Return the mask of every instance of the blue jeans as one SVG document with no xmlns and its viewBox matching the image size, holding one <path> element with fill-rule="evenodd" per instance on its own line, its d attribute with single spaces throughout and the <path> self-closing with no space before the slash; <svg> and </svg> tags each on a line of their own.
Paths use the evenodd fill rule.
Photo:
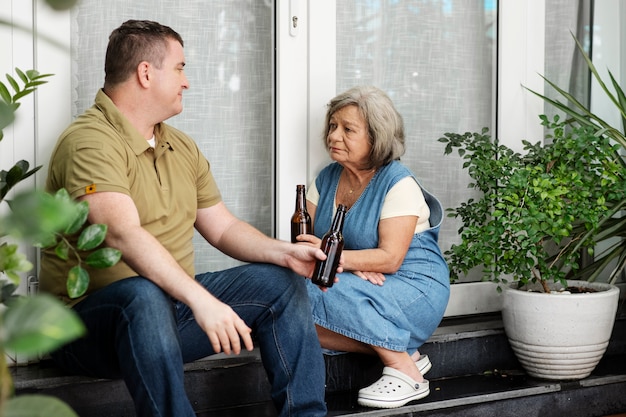
<svg viewBox="0 0 626 417">
<path fill-rule="evenodd" d="M 184 389 L 183 364 L 215 353 L 206 335 L 197 324 L 190 309 L 186 305 L 171 298 L 152 282 L 142 277 L 134 277 L 121 280 L 93 293 L 74 307 L 86 325 L 88 332 L 87 336 L 64 347 L 51 356 L 62 368 L 73 373 L 104 378 L 123 378 L 134 401 L 138 416 L 186 417 L 195 415 Z M 325 416 L 326 412 L 324 398 L 325 366 L 312 318 L 304 279 L 284 268 L 265 264 L 250 264 L 218 272 L 201 274 L 195 278 L 215 296 L 232 307 L 237 314 L 253 329 L 253 338 L 260 349 L 262 360 L 271 384 L 271 395 L 280 416 Z"/>
</svg>

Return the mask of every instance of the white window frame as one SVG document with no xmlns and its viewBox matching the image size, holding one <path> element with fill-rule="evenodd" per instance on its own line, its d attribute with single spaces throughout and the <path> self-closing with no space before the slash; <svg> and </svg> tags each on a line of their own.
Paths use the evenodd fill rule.
<svg viewBox="0 0 626 417">
<path fill-rule="evenodd" d="M 308 184 L 328 159 L 320 140 L 321 126 L 327 101 L 336 94 L 335 59 L 335 44 L 336 0 L 289 0 L 276 2 L 276 177 L 276 192 L 275 211 L 277 238 L 288 240 L 289 230 L 285 221 L 293 210 L 295 183 Z M 35 41 L 1 26 L 0 37 L 11 40 L 0 43 L 0 73 L 12 73 L 15 66 L 25 69 L 37 67 L 55 75 L 46 86 L 23 102 L 18 120 L 12 128 L 6 131 L 0 163 L 4 169 L 17 159 L 28 159 L 33 165 L 46 163 L 58 134 L 72 120 L 71 89 L 71 70 L 70 46 L 70 12 L 54 12 L 41 0 L 3 0 L 0 17 L 36 29 Z M 536 116 L 542 112 L 542 102 L 524 91 L 522 85 L 542 92 L 543 83 L 538 74 L 543 73 L 545 0 L 500 0 L 498 33 L 497 124 L 498 137 L 509 146 L 520 147 L 520 139 L 527 137 L 538 137 L 541 133 Z M 500 302 L 492 283 L 454 284 L 446 316 L 482 313 L 499 310 Z M 626 6 L 617 0 L 596 2 L 596 8 L 609 11 L 605 14 L 596 12 L 596 16 L 607 16 L 607 26 L 619 35 L 612 38 L 619 50 L 624 50 L 626 28 L 619 23 L 626 18 Z M 626 53 L 617 60 L 615 74 L 625 74 Z M 42 187 L 45 169 L 35 177 L 34 184 Z M 298 18 L 297 28 L 292 27 L 294 15 Z M 32 142 L 18 138 L 36 138 Z"/>
<path fill-rule="evenodd" d="M 279 2 L 277 13 L 277 40 L 278 44 L 277 71 L 277 82 L 279 93 L 277 112 L 278 122 L 277 137 L 278 160 L 280 164 L 278 171 L 280 180 L 280 172 L 291 172 L 292 177 L 285 177 L 283 182 L 277 181 L 276 219 L 287 219 L 293 210 L 294 178 L 308 184 L 328 159 L 321 143 L 320 134 L 327 101 L 336 94 L 335 55 L 336 0 L 292 0 L 288 2 Z M 544 24 L 545 6 L 544 1 L 530 0 L 501 1 L 499 5 L 498 62 L 498 135 L 508 145 L 518 148 L 520 138 L 535 137 L 542 132 L 537 120 L 543 105 L 540 100 L 524 93 L 521 84 L 542 92 L 543 84 L 537 74 L 543 72 Z M 446 316 L 486 313 L 500 310 L 500 298 L 491 283 L 453 284 L 451 297 Z M 304 3 L 308 3 L 306 21 L 309 27 L 301 27 L 297 36 L 304 37 L 308 35 L 308 39 L 299 39 L 301 45 L 308 41 L 308 60 L 301 59 L 305 54 L 300 50 L 280 50 L 286 45 L 295 45 L 297 41 L 287 29 L 291 18 L 289 12 L 295 2 L 301 3 L 296 7 L 302 13 Z M 277 236 L 287 240 L 289 231 L 286 222 L 277 220 Z M 308 73 L 308 100 L 303 100 L 304 86 L 300 84 L 303 75 Z M 308 149 L 308 160 L 302 159 L 304 149 Z M 306 123 L 302 123 L 302 114 L 308 115 Z M 290 170 L 282 171 L 288 165 Z M 290 91 L 283 95 L 280 91 Z"/>
<path fill-rule="evenodd" d="M 1 20 L 13 23 L 13 28 L 0 24 L 0 73 L 3 77 L 2 81 L 6 84 L 5 74 L 9 74 L 18 79 L 14 69 L 28 70 L 39 67 L 42 72 L 54 74 L 44 87 L 20 100 L 21 105 L 14 123 L 5 130 L 0 157 L 0 168 L 7 169 L 19 160 L 27 160 L 32 168 L 41 165 L 45 165 L 36 175 L 19 184 L 16 188 L 21 189 L 28 187 L 43 187 L 46 172 L 45 167 L 53 146 L 60 132 L 71 120 L 71 64 L 69 48 L 70 40 L 70 12 L 57 13 L 41 0 L 24 1 L 20 0 L 4 0 L 0 10 Z M 38 251 L 30 246 L 23 246 L 19 249 L 36 266 L 30 275 L 36 275 L 38 268 Z M 27 280 L 23 279 L 20 283 L 19 293 L 26 293 Z"/>
</svg>

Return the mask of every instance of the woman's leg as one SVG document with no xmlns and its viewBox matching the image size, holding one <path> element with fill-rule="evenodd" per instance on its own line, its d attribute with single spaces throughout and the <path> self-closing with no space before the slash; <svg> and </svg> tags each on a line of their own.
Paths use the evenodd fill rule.
<svg viewBox="0 0 626 417">
<path fill-rule="evenodd" d="M 424 378 L 415 363 L 407 352 L 398 352 L 374 346 L 372 347 L 378 355 L 384 366 L 393 368 L 408 376 L 417 382 L 423 382 Z"/>
<path fill-rule="evenodd" d="M 336 351 L 359 353 L 372 355 L 376 353 L 371 346 L 364 343 L 329 330 L 323 327 L 316 325 L 316 329 L 321 346 L 323 348 Z"/>
<path fill-rule="evenodd" d="M 319 339 L 322 347 L 327 349 L 348 352 L 368 354 L 377 354 L 384 366 L 390 367 L 402 372 L 413 379 L 417 382 L 422 382 L 424 378 L 415 363 L 412 357 L 406 352 L 400 352 L 369 345 L 334 332 L 320 326 L 316 326 Z M 419 359 L 419 352 L 416 357 Z"/>
</svg>

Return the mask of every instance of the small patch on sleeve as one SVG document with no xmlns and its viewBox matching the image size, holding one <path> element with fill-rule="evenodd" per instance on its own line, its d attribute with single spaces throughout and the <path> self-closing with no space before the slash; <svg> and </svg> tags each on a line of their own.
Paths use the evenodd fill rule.
<svg viewBox="0 0 626 417">
<path fill-rule="evenodd" d="M 96 184 L 92 184 L 85 187 L 85 193 L 87 194 L 91 194 L 96 192 Z"/>
</svg>

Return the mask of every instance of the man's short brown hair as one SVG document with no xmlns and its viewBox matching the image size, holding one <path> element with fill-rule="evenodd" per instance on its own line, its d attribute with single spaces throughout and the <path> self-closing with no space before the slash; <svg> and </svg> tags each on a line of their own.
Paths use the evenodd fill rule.
<svg viewBox="0 0 626 417">
<path fill-rule="evenodd" d="M 181 36 L 175 31 L 169 27 L 152 21 L 142 20 L 128 20 L 112 32 L 109 38 L 105 59 L 105 89 L 119 84 L 125 81 L 134 73 L 141 62 L 146 61 L 160 69 L 166 53 L 169 39 L 174 39 L 184 46 Z"/>
</svg>

